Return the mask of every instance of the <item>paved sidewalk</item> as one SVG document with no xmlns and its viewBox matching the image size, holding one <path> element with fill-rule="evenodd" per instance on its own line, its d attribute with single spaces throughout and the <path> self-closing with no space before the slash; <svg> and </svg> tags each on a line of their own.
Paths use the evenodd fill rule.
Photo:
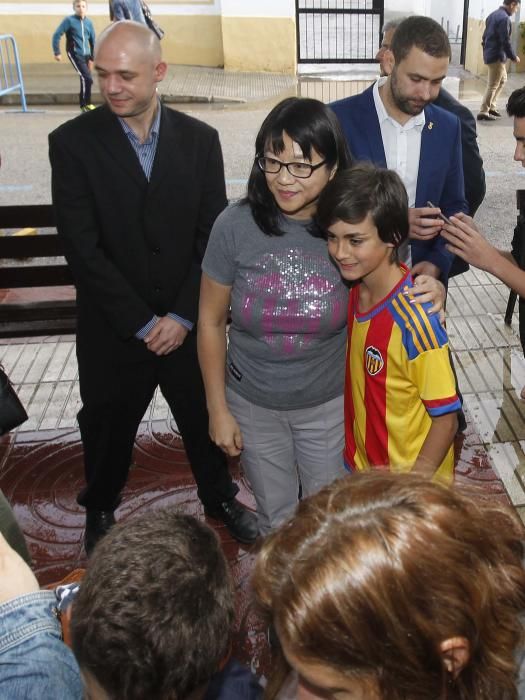
<svg viewBox="0 0 525 700">
<path fill-rule="evenodd" d="M 297 83 L 297 77 L 288 75 L 271 73 L 254 73 L 225 71 L 219 68 L 176 65 L 169 65 L 167 76 L 158 89 L 165 102 L 230 102 L 243 103 L 249 101 L 263 101 L 276 95 L 290 91 L 295 94 Z M 79 81 L 69 62 L 43 64 L 27 64 L 22 66 L 22 71 L 27 105 L 54 105 L 77 104 L 78 99 Z M 9 105 L 20 105 L 20 93 L 11 93 L 0 98 L 0 104 Z M 97 104 L 101 101 L 94 78 L 93 102 Z"/>
</svg>

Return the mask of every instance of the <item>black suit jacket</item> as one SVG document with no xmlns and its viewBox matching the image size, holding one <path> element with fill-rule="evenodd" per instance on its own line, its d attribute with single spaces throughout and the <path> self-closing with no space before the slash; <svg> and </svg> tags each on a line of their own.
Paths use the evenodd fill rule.
<svg viewBox="0 0 525 700">
<path fill-rule="evenodd" d="M 193 118 L 162 106 L 158 144 L 150 181 L 146 179 L 136 155 L 118 120 L 106 106 L 72 119 L 49 135 L 53 201 L 56 212 L 57 228 L 65 243 L 66 253 L 76 283 L 79 322 L 77 336 L 89 334 L 94 343 L 113 344 L 118 352 L 125 345 L 145 346 L 142 342 L 132 340 L 135 334 L 155 315 L 164 315 L 170 311 L 193 322 L 197 318 L 200 278 L 200 264 L 214 219 L 227 204 L 222 155 L 217 132 L 209 126 Z"/>
<path fill-rule="evenodd" d="M 484 198 L 486 190 L 485 175 L 483 167 L 483 161 L 479 152 L 477 137 L 476 122 L 470 110 L 453 97 L 447 90 L 441 88 L 438 97 L 433 103 L 458 116 L 461 123 L 461 138 L 464 178 L 465 196 L 469 206 L 469 213 L 473 217 Z"/>
</svg>

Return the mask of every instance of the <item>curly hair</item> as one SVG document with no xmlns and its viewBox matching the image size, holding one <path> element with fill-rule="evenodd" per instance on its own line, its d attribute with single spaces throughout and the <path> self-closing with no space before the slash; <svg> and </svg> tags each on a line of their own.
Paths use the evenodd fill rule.
<svg viewBox="0 0 525 700">
<path fill-rule="evenodd" d="M 87 671 L 114 700 L 143 700 L 147 698 L 178 700 L 186 698 L 208 682 L 228 653 L 234 614 L 234 599 L 230 572 L 216 535 L 209 527 L 193 518 L 170 509 L 154 511 L 136 519 L 117 524 L 95 548 L 72 610 L 71 629 L 73 650 L 82 670 Z"/>
<path fill-rule="evenodd" d="M 517 517 L 507 508 L 468 496 L 415 475 L 369 472 L 336 481 L 299 505 L 295 516 L 264 542 L 256 564 L 253 582 L 256 598 L 277 629 L 281 642 L 303 662 L 322 664 L 347 677 L 374 678 L 382 698 L 390 700 L 481 700 L 516 700 L 516 650 L 523 642 L 521 614 L 525 611 L 525 572 L 523 566 L 523 528 Z M 459 636 L 469 641 L 470 660 L 456 678 L 447 671 L 440 649 L 440 642 Z M 276 697 L 271 690 L 266 697 Z"/>
</svg>

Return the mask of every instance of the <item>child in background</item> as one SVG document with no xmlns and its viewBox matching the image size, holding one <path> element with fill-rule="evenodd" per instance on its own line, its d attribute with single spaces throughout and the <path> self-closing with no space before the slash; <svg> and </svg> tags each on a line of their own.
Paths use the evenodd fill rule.
<svg viewBox="0 0 525 700">
<path fill-rule="evenodd" d="M 457 412 L 460 408 L 449 358 L 447 334 L 437 317 L 428 314 L 429 305 L 409 300 L 406 291 L 414 285 L 408 268 L 398 261 L 397 249 L 408 236 L 408 210 L 406 190 L 400 178 L 393 172 L 365 164 L 361 164 L 337 174 L 322 193 L 319 201 L 317 220 L 327 236 L 328 250 L 346 281 L 359 283 L 352 288 L 349 301 L 347 361 L 345 387 L 345 465 L 352 471 L 389 465 L 392 470 L 407 471 L 412 469 L 448 481 L 452 481 L 454 464 L 453 440 L 457 430 Z"/>
<path fill-rule="evenodd" d="M 66 34 L 66 52 L 70 61 L 80 78 L 79 104 L 82 111 L 88 111 L 96 108 L 91 102 L 91 89 L 93 81 L 91 74 L 91 70 L 93 63 L 93 55 L 95 39 L 95 32 L 93 24 L 87 16 L 87 2 L 83 0 L 75 0 L 73 4 L 74 14 L 64 18 L 53 35 L 52 42 L 53 53 L 56 61 L 61 61 L 60 40 L 62 35 Z"/>
</svg>

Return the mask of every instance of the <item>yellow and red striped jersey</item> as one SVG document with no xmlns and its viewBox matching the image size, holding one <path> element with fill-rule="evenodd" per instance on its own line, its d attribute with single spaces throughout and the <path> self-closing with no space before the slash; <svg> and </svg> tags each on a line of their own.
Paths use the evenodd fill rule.
<svg viewBox="0 0 525 700">
<path fill-rule="evenodd" d="M 349 301 L 347 362 L 345 386 L 345 462 L 350 471 L 389 465 L 392 470 L 409 471 L 417 458 L 431 426 L 432 417 L 459 410 L 461 406 L 456 393 L 456 385 L 449 358 L 447 334 L 436 315 L 428 315 L 429 304 L 411 303 L 403 292 L 414 284 L 407 267 L 403 266 L 404 277 L 385 299 L 364 314 L 358 311 L 359 284 L 351 290 Z M 452 444 L 436 475 L 443 480 L 452 480 L 454 460 Z"/>
</svg>

